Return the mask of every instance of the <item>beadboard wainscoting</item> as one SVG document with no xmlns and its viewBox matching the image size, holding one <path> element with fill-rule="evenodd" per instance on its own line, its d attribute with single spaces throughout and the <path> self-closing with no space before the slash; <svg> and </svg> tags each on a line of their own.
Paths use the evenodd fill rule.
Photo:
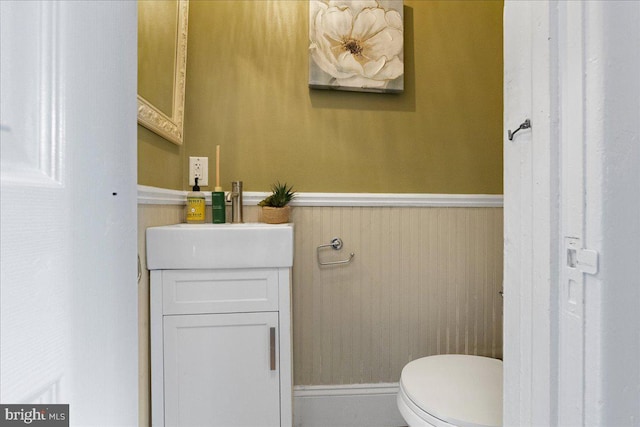
<svg viewBox="0 0 640 427">
<path fill-rule="evenodd" d="M 331 425 L 358 426 L 393 426 L 402 423 L 394 403 L 401 368 L 411 360 L 432 354 L 459 353 L 502 358 L 502 247 L 503 239 L 502 196 L 467 195 L 360 194 L 303 193 L 298 195 L 292 211 L 295 233 L 292 301 L 293 311 L 294 413 L 296 426 L 324 426 L 331 414 Z M 184 222 L 185 192 L 139 186 L 138 231 L 143 274 L 140 284 L 140 425 L 149 425 L 149 364 L 148 307 L 149 285 L 145 259 L 145 228 L 152 226 Z M 267 193 L 244 192 L 244 220 L 248 222 L 260 221 L 260 208 L 254 205 Z M 350 264 L 319 267 L 317 247 L 328 242 L 339 236 L 345 244 L 341 250 L 322 248 L 319 254 L 322 261 L 345 260 L 352 251 L 355 255 Z"/>
<path fill-rule="evenodd" d="M 499 292 L 502 286 L 502 210 L 498 208 L 364 207 L 295 207 L 291 216 L 295 226 L 295 245 L 293 275 L 294 381 L 295 385 L 317 385 L 397 382 L 404 365 L 414 359 L 428 355 L 448 353 L 473 354 L 494 357 L 502 357 L 502 301 Z M 346 259 L 352 251 L 355 255 L 350 264 L 320 267 L 317 258 L 317 246 L 331 242 L 332 237 L 340 237 L 345 245 L 342 250 L 322 249 L 320 255 L 323 261 Z"/>
</svg>

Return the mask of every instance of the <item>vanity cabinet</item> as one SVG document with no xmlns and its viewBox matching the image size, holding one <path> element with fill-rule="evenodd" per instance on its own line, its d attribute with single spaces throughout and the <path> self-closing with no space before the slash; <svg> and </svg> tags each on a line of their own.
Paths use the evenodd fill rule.
<svg viewBox="0 0 640 427">
<path fill-rule="evenodd" d="M 290 312 L 290 267 L 257 268 L 158 270 L 151 270 L 151 316 L 152 424 L 156 426 L 178 426 L 263 427 L 292 425 L 292 396 Z"/>
</svg>

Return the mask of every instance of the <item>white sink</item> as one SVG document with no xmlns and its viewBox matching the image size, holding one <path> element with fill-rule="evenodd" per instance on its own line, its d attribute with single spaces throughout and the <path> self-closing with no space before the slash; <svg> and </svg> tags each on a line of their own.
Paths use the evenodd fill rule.
<svg viewBox="0 0 640 427">
<path fill-rule="evenodd" d="M 146 232 L 147 244 L 147 266 L 148 270 L 169 269 L 209 269 L 232 268 L 277 267 L 291 267 L 293 263 L 293 224 L 281 224 L 275 225 L 260 223 L 245 223 L 243 224 L 179 224 L 148 228 Z"/>
</svg>

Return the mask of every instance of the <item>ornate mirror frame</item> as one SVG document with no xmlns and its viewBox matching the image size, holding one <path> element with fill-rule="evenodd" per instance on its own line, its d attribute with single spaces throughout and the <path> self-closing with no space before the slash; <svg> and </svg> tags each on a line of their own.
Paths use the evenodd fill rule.
<svg viewBox="0 0 640 427">
<path fill-rule="evenodd" d="M 168 140 L 178 145 L 182 145 L 183 141 L 183 129 L 185 94 L 186 67 L 187 51 L 188 21 L 189 0 L 178 0 L 178 22 L 176 34 L 176 50 L 173 80 L 173 96 L 171 117 L 168 116 L 143 97 L 138 94 L 137 98 L 138 108 L 138 123 L 146 128 Z"/>
</svg>

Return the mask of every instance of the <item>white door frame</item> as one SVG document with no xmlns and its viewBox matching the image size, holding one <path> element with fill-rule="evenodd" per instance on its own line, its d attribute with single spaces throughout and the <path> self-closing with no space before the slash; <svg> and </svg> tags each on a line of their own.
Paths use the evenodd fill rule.
<svg viewBox="0 0 640 427">
<path fill-rule="evenodd" d="M 558 227 L 558 209 L 552 202 L 557 196 L 557 149 L 553 143 L 557 138 L 557 122 L 550 119 L 556 112 L 557 107 L 552 96 L 554 91 L 553 56 L 551 37 L 555 30 L 552 24 L 553 9 L 549 2 L 506 1 L 504 12 L 504 50 L 505 76 L 504 127 L 514 131 L 527 117 L 532 122 L 532 128 L 519 131 L 511 141 L 504 135 L 504 213 L 505 217 L 504 326 L 504 374 L 505 380 L 504 425 L 549 425 L 553 415 L 552 377 L 554 372 L 553 359 L 553 302 L 554 298 L 553 277 L 557 275 L 557 251 L 553 244 Z"/>
<path fill-rule="evenodd" d="M 504 425 L 635 425 L 640 417 L 640 341 L 640 258 L 640 147 L 640 49 L 640 3 L 608 1 L 576 2 L 549 2 L 506 0 L 504 12 L 505 108 L 504 170 L 505 256 L 504 286 L 505 302 L 504 341 Z M 520 132 L 510 142 L 505 131 L 515 129 L 526 117 L 531 119 L 532 128 Z"/>
</svg>

